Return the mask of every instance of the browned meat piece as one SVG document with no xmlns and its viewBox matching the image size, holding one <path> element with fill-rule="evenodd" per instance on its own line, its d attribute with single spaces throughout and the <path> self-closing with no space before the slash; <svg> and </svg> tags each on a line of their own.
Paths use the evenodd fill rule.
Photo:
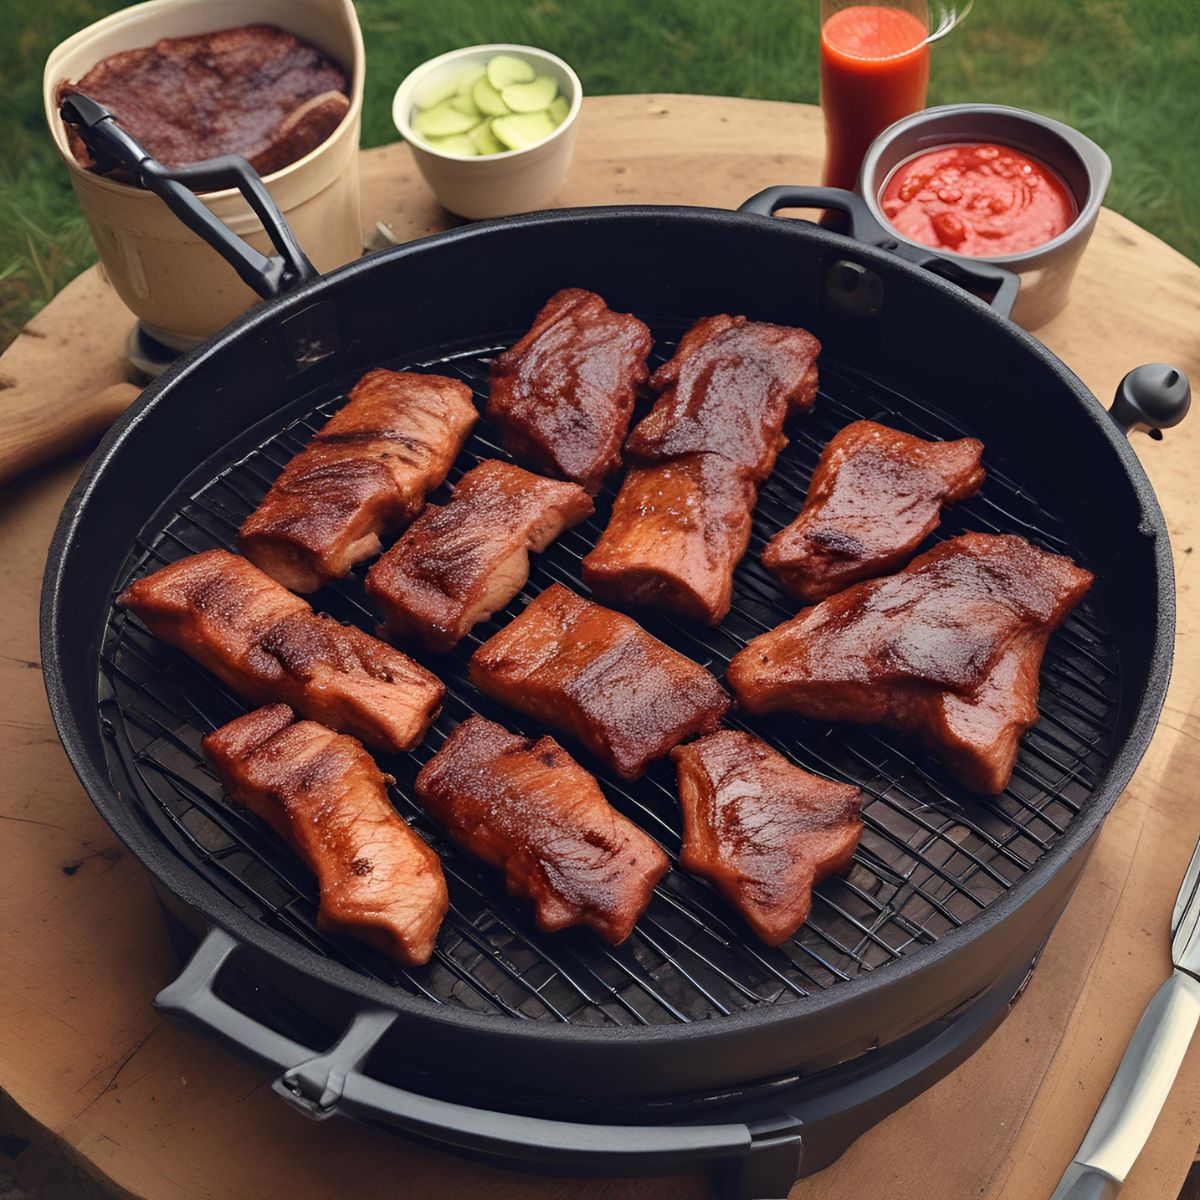
<svg viewBox="0 0 1200 1200">
<path fill-rule="evenodd" d="M 331 580 L 344 577 L 356 563 L 380 552 L 380 534 L 406 526 L 421 510 L 429 493 L 443 482 L 478 416 L 467 384 L 446 377 L 376 369 L 363 376 L 351 391 L 349 400 L 286 467 L 256 510 L 243 523 L 238 538 L 240 550 L 265 572 L 296 592 L 312 592 Z"/>
<path fill-rule="evenodd" d="M 627 431 L 638 388 L 649 375 L 646 360 L 653 343 L 648 327 L 631 315 L 613 312 L 597 294 L 575 288 L 559 291 L 541 308 L 530 331 L 492 363 L 487 414 L 499 427 L 505 446 L 519 459 L 541 473 L 573 481 L 594 495 L 605 477 L 620 465 L 620 447 Z"/>
<path fill-rule="evenodd" d="M 584 579 L 605 598 L 655 606 L 716 626 L 730 608 L 733 571 L 747 547 L 758 483 L 766 478 L 786 440 L 781 429 L 789 411 L 810 407 L 816 395 L 818 341 L 805 331 L 723 315 L 701 319 L 684 335 L 674 357 L 660 368 L 651 382 L 662 394 L 652 410 L 630 435 L 625 448 L 640 464 L 630 471 L 615 502 L 612 518 L 600 542 L 584 562 Z"/>
<path fill-rule="evenodd" d="M 102 59 L 76 84 L 60 83 L 59 94 L 76 90 L 109 108 L 118 123 L 154 157 L 172 168 L 226 154 L 242 154 L 261 175 L 276 171 L 314 149 L 334 130 L 349 108 L 348 81 L 343 71 L 314 45 L 272 25 L 257 24 L 161 40 L 149 46 L 121 51 Z M 81 137 L 68 127 L 71 150 L 82 166 L 94 165 Z"/>
<path fill-rule="evenodd" d="M 934 443 L 867 421 L 857 421 L 840 431 L 827 445 L 814 472 L 801 515 L 772 539 L 761 556 L 764 564 L 794 597 L 814 603 L 857 581 L 889 573 L 903 563 L 939 524 L 942 509 L 975 494 L 985 478 L 980 462 L 984 445 L 974 438 Z"/>
<path fill-rule="evenodd" d="M 433 652 L 451 650 L 474 625 L 488 618 L 514 598 L 529 578 L 529 551 L 542 552 L 561 532 L 590 516 L 594 507 L 586 492 L 576 484 L 539 477 L 510 464 L 488 459 L 464 475 L 454 488 L 449 505 L 428 508 L 397 543 L 369 570 L 365 587 L 384 613 L 384 628 L 390 636 L 415 638 Z"/>
<path fill-rule="evenodd" d="M 661 394 L 650 413 L 634 429 L 626 443 L 627 453 L 636 459 L 657 461 L 700 452 L 717 453 L 744 467 L 757 483 L 769 476 L 779 452 L 787 442 L 781 430 L 788 413 L 810 409 L 816 397 L 818 377 L 816 363 L 821 344 L 804 329 L 749 321 L 743 316 L 718 315 L 701 319 L 682 338 L 674 356 L 655 372 L 650 386 Z"/>
<path fill-rule="evenodd" d="M 760 939 L 772 947 L 784 943 L 808 918 L 815 884 L 849 866 L 861 833 L 862 792 L 850 785 L 832 782 L 806 772 L 756 738 L 739 731 L 724 729 L 673 750 L 684 822 L 684 841 L 679 861 L 686 870 L 708 879 L 745 918 Z"/>
<path fill-rule="evenodd" d="M 281 704 L 260 708 L 221 727 L 203 740 L 203 747 L 230 796 L 273 828 L 318 878 L 320 894 L 318 924 L 323 930 L 357 937 L 406 965 L 421 965 L 430 959 L 439 927 L 448 908 L 448 894 L 440 862 L 435 852 L 401 819 L 388 798 L 384 777 L 359 742 L 309 720 L 298 720 L 290 708 Z"/>
<path fill-rule="evenodd" d="M 662 608 L 716 626 L 730 609 L 733 571 L 748 546 L 756 488 L 743 468 L 717 454 L 695 454 L 660 463 L 632 467 L 626 475 L 604 534 L 582 565 L 582 579 L 603 599 Z"/>
<path fill-rule="evenodd" d="M 117 602 L 137 615 L 156 636 L 186 652 L 251 704 L 283 702 L 310 718 L 357 737 L 377 749 L 393 752 L 415 748 L 439 710 L 446 689 L 434 675 L 397 650 L 359 630 L 313 612 L 307 602 L 286 590 L 244 559 L 220 549 L 187 557 L 133 583 Z"/>
<path fill-rule="evenodd" d="M 648 904 L 654 888 L 669 868 L 666 856 L 648 835 L 609 804 L 594 779 L 550 736 L 534 740 L 518 736 L 483 718 L 475 715 L 459 726 L 417 777 L 416 793 L 427 809 L 463 848 L 505 873 L 509 892 L 535 903 L 537 926 L 548 933 L 583 923 L 613 945 L 625 941 Z"/>
<path fill-rule="evenodd" d="M 882 724 L 918 736 L 968 788 L 981 793 L 997 794 L 1008 785 L 1022 734 L 1037 721 L 1038 674 L 1048 637 L 1088 591 L 1094 577 L 1067 558 L 1046 553 L 1019 537 L 970 533 L 939 544 L 894 576 L 855 584 L 751 642 L 730 661 L 727 679 L 741 707 L 756 714 L 785 709 L 812 718 Z"/>
<path fill-rule="evenodd" d="M 469 665 L 469 679 L 482 691 L 551 726 L 569 732 L 625 779 L 636 778 L 656 759 L 689 736 L 714 730 L 730 701 L 715 679 L 696 663 L 659 642 L 628 617 L 585 600 L 561 585 L 553 584 L 530 602 L 519 616 L 476 651 Z"/>
</svg>

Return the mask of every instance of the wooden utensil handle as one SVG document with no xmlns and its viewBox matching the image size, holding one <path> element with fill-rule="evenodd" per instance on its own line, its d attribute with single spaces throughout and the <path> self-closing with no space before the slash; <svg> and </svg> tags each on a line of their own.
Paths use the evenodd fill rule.
<svg viewBox="0 0 1200 1200">
<path fill-rule="evenodd" d="M 0 393 L 0 484 L 7 483 L 25 471 L 83 446 L 103 433 L 139 394 L 141 389 L 132 383 L 112 384 L 99 392 L 66 399 L 60 404 L 48 403 L 44 392 L 17 384 Z"/>
</svg>

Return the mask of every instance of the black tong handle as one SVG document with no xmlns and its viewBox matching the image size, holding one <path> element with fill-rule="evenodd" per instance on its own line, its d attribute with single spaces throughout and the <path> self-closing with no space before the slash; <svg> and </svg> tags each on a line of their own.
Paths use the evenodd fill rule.
<svg viewBox="0 0 1200 1200">
<path fill-rule="evenodd" d="M 84 141 L 103 175 L 118 167 L 126 169 L 134 183 L 158 195 L 185 225 L 225 258 L 243 281 L 264 299 L 272 299 L 317 276 L 317 271 L 302 250 L 293 233 L 256 171 L 241 155 L 227 155 L 171 170 L 153 158 L 138 142 L 117 125 L 111 113 L 99 103 L 78 93 L 69 93 L 60 102 L 60 116 Z M 237 236 L 197 199 L 194 192 L 223 189 L 237 188 L 261 222 L 278 254 L 266 256 Z"/>
</svg>

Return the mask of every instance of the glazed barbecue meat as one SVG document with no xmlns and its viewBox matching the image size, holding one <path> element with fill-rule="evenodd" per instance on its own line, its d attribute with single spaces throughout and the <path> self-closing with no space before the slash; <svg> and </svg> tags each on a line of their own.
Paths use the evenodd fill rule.
<svg viewBox="0 0 1200 1200">
<path fill-rule="evenodd" d="M 469 678 L 481 691 L 551 726 L 569 732 L 625 779 L 634 779 L 683 739 L 715 729 L 730 700 L 714 678 L 696 663 L 659 642 L 628 617 L 585 600 L 561 585 L 553 584 L 530 602 L 518 617 L 477 650 L 470 661 Z"/>
<path fill-rule="evenodd" d="M 695 454 L 664 462 L 630 467 L 614 504 L 611 518 L 599 542 L 582 563 L 582 579 L 602 599 L 666 609 L 708 624 L 717 624 L 730 609 L 733 571 L 748 545 L 756 488 L 742 467 L 716 454 Z"/>
<path fill-rule="evenodd" d="M 660 395 L 651 411 L 634 429 L 626 443 L 627 454 L 642 461 L 661 461 L 695 453 L 716 453 L 744 467 L 754 481 L 760 484 L 770 473 L 779 452 L 787 442 L 781 430 L 788 414 L 811 409 L 817 395 L 819 341 L 804 329 L 751 321 L 742 316 L 716 315 L 698 320 L 682 338 L 674 356 L 654 373 L 650 386 Z"/>
<path fill-rule="evenodd" d="M 620 462 L 620 446 L 626 434 L 638 389 L 648 378 L 647 358 L 653 342 L 648 328 L 632 315 L 613 312 L 597 294 L 576 288 L 558 291 L 539 312 L 531 329 L 509 350 L 499 355 L 492 363 L 487 413 L 500 429 L 504 445 L 523 463 L 542 473 L 578 483 L 593 495 Z"/>
<path fill-rule="evenodd" d="M 560 533 L 591 515 L 594 506 L 586 492 L 576 484 L 540 477 L 507 463 L 487 459 L 461 477 L 446 507 L 429 507 L 367 574 L 366 589 L 384 614 L 384 628 L 390 636 L 414 638 L 434 652 L 450 651 L 475 624 L 488 618 L 515 597 L 528 579 L 530 551 L 541 553 Z"/>
<path fill-rule="evenodd" d="M 811 718 L 881 724 L 917 736 L 969 789 L 986 794 L 997 794 L 1008 785 L 1021 737 L 1037 720 L 1038 675 L 1048 637 L 1089 590 L 1093 576 L 1065 557 L 1050 554 L 1015 536 L 971 533 L 941 543 L 892 576 L 855 584 L 751 642 L 730 661 L 727 679 L 742 709 L 754 715 L 785 709 Z"/>
<path fill-rule="evenodd" d="M 358 741 L 310 720 L 299 720 L 287 705 L 262 707 L 225 725 L 204 739 L 203 748 L 230 796 L 273 828 L 318 878 L 320 897 L 318 927 L 329 932 L 354 936 L 409 966 L 428 962 L 449 902 L 439 857 L 399 816 L 388 797 L 384 776 Z"/>
<path fill-rule="evenodd" d="M 855 422 L 840 431 L 827 445 L 816 467 L 801 514 L 769 542 L 761 561 L 793 596 L 812 604 L 860 580 L 885 574 L 900 566 L 939 524 L 942 509 L 975 494 L 983 482 L 982 442 L 969 438 L 933 443 L 869 421 Z"/>
<path fill-rule="evenodd" d="M 654 888 L 669 868 L 666 856 L 650 837 L 608 803 L 594 778 L 574 761 L 552 737 L 523 738 L 482 717 L 473 716 L 459 726 L 417 777 L 416 792 L 425 807 L 464 849 L 505 873 L 509 892 L 535 903 L 537 927 L 549 933 L 582 923 L 613 945 L 625 941 L 649 902 Z"/>
<path fill-rule="evenodd" d="M 285 468 L 256 510 L 246 519 L 239 532 L 239 549 L 256 565 L 290 589 L 307 593 L 346 575 L 355 564 L 380 552 L 382 534 L 405 527 L 422 509 L 426 496 L 444 480 L 478 416 L 467 384 L 446 377 L 376 369 L 363 376 L 352 390 L 348 401 Z"/>
<path fill-rule="evenodd" d="M 861 832 L 861 792 L 852 786 L 827 780 L 802 770 L 758 739 L 739 731 L 724 729 L 672 750 L 685 833 L 679 862 L 686 870 L 709 880 L 744 917 L 759 939 L 776 947 L 790 938 L 809 916 L 814 885 L 849 866 Z"/>
<path fill-rule="evenodd" d="M 138 616 L 156 636 L 189 654 L 239 695 L 254 704 L 285 703 L 311 719 L 356 737 L 377 749 L 393 752 L 415 748 L 440 708 L 445 689 L 436 677 L 405 655 L 356 628 L 314 613 L 305 600 L 291 593 L 241 557 L 223 550 L 212 550 L 180 560 L 134 582 L 117 602 Z"/>
<path fill-rule="evenodd" d="M 758 484 L 769 474 L 786 440 L 782 431 L 787 413 L 809 408 L 816 397 L 818 341 L 803 330 L 722 315 L 701 319 L 684 335 L 674 357 L 657 371 L 650 384 L 661 393 L 653 409 L 631 434 L 625 447 L 636 463 L 624 481 L 606 531 L 583 565 L 584 580 L 604 598 L 665 609 L 711 625 L 719 624 L 730 608 L 733 572 L 748 543 Z"/>
</svg>

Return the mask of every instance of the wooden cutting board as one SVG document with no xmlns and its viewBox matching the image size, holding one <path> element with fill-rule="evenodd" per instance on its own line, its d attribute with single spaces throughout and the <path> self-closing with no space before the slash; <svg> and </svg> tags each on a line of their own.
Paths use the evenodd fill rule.
<svg viewBox="0 0 1200 1200">
<path fill-rule="evenodd" d="M 172 973 L 173 963 L 145 874 L 99 819 L 71 772 L 51 726 L 38 670 L 37 593 L 49 535 L 81 460 L 77 456 L 0 490 L 0 762 L 0 1086 L 8 1098 L 0 1124 L 20 1123 L 120 1195 L 159 1200 L 323 1200 L 342 1193 L 363 1200 L 455 1197 L 494 1200 L 647 1200 L 708 1195 L 701 1178 L 634 1181 L 544 1179 L 465 1162 L 341 1120 L 315 1126 L 286 1109 L 255 1070 L 154 1016 L 149 1000 Z M 1179 590 L 1179 636 L 1175 675 L 1159 730 L 1134 780 L 1104 828 L 1082 882 L 1026 993 L 994 1038 L 960 1069 L 865 1136 L 832 1168 L 795 1186 L 791 1200 L 965 1200 L 1041 1200 L 1076 1149 L 1146 1001 L 1169 970 L 1166 928 L 1175 891 L 1200 828 L 1200 667 L 1195 650 L 1200 621 L 1200 488 L 1200 413 L 1159 443 L 1136 442 L 1166 512 L 1176 556 Z M 818 109 L 776 103 L 682 96 L 632 96 L 587 100 L 575 163 L 560 203 L 663 202 L 733 206 L 764 185 L 815 181 L 823 143 Z M 1144 361 L 1169 360 L 1200 382 L 1200 268 L 1116 214 L 1104 212 L 1080 271 L 1071 306 L 1039 335 L 1106 401 L 1127 369 Z M 90 400 L 128 377 L 122 348 L 131 320 L 93 269 L 68 286 L 0 359 L 0 428 L 13 428 L 17 412 L 58 421 L 66 411 L 111 410 L 133 391 Z M 1200 1050 L 1194 1049 L 1123 1194 L 1124 1200 L 1166 1200 L 1177 1195 L 1200 1139 Z M 364 228 L 383 222 L 401 240 L 443 228 L 448 220 L 425 191 L 406 147 L 391 146 L 363 154 Z"/>
</svg>

